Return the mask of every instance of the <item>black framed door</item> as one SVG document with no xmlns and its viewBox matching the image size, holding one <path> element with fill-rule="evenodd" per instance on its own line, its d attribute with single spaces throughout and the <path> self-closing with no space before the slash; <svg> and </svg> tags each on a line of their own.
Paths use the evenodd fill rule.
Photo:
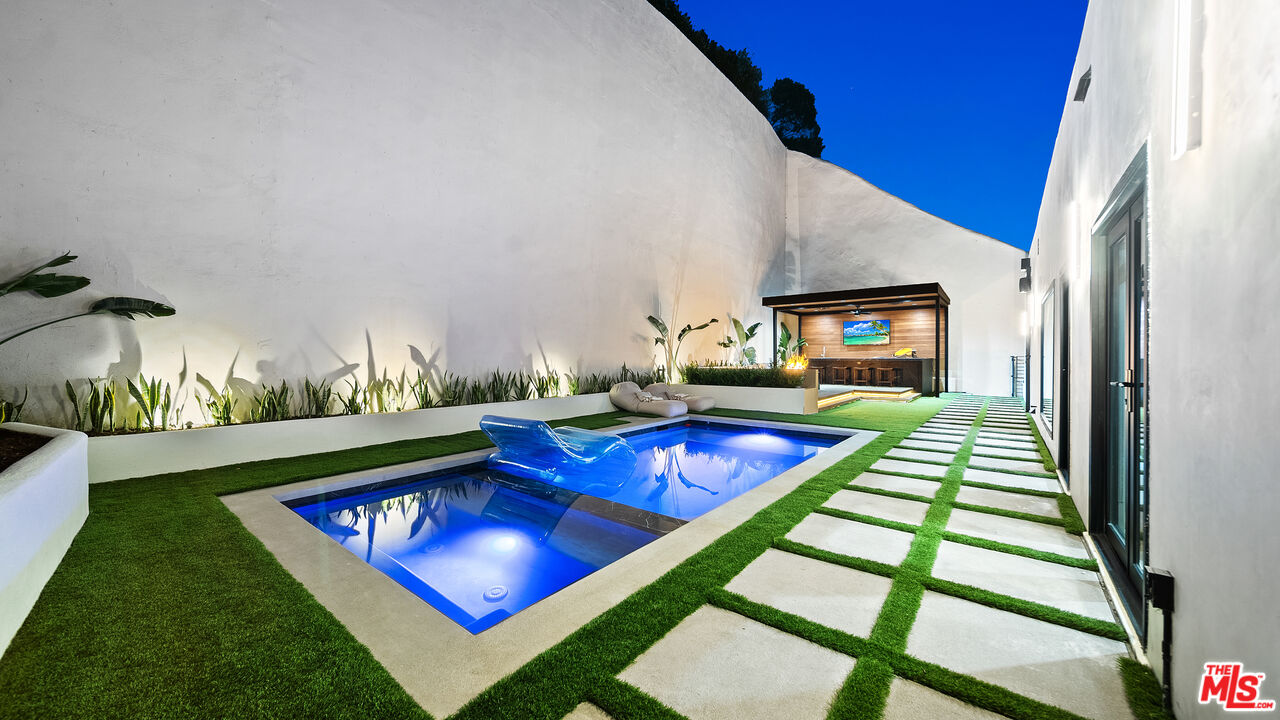
<svg viewBox="0 0 1280 720">
<path fill-rule="evenodd" d="M 1144 193 L 1137 192 L 1109 218 L 1095 248 L 1097 279 L 1094 288 L 1094 439 L 1092 483 L 1091 528 L 1135 625 L 1145 634 L 1144 567 L 1147 553 L 1146 372 L 1146 286 Z"/>
<path fill-rule="evenodd" d="M 1058 408 L 1057 428 L 1058 442 L 1057 464 L 1064 480 L 1070 486 L 1070 326 L 1070 300 L 1069 285 L 1065 277 L 1059 281 L 1060 307 L 1059 326 L 1060 340 L 1058 348 L 1059 359 Z"/>
</svg>

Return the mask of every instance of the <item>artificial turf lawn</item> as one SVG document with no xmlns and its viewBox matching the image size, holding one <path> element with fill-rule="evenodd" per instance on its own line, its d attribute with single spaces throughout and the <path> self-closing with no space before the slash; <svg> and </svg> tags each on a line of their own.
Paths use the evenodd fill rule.
<svg viewBox="0 0 1280 720">
<path fill-rule="evenodd" d="M 0 662 L 0 717 L 61 718 L 239 718 L 281 717 L 312 718 L 429 718 L 357 640 L 287 572 L 216 496 L 325 476 L 467 451 L 489 446 L 484 434 L 476 432 L 402 442 L 344 451 L 94 485 L 90 489 L 90 516 Z M 555 422 L 593 428 L 616 424 L 621 412 Z"/>
<path fill-rule="evenodd" d="M 347 451 L 93 486 L 90 519 L 0 665 L 0 717 L 427 717 L 371 655 L 271 557 L 215 496 L 486 447 L 480 432 Z M 1071 626 L 1112 635 L 1105 623 L 928 577 L 938 542 L 951 536 L 943 531 L 977 432 L 971 429 L 938 494 L 903 566 L 886 566 L 841 556 L 846 563 L 895 579 L 871 639 L 855 638 L 728 593 L 722 587 L 769 546 L 791 550 L 780 537 L 946 404 L 943 400 L 921 399 L 907 405 L 852 404 L 811 416 L 725 411 L 714 414 L 884 431 L 868 446 L 821 473 L 481 694 L 454 716 L 460 718 L 560 718 L 582 701 L 593 702 L 617 718 L 667 718 L 679 715 L 614 676 L 689 614 L 708 601 L 860 659 L 832 706 L 832 717 L 879 717 L 895 674 L 1013 717 L 1074 717 L 1062 711 L 901 653 L 925 588 Z M 594 428 L 613 424 L 623 412 L 558 422 Z"/>
</svg>

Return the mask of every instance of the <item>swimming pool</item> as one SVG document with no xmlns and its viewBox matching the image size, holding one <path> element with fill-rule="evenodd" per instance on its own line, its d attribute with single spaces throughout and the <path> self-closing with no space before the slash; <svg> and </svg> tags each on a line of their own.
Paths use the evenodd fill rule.
<svg viewBox="0 0 1280 720">
<path fill-rule="evenodd" d="M 792 467 L 845 437 L 693 421 L 624 434 L 638 456 L 635 468 L 628 476 L 593 478 L 570 487 L 476 464 L 398 480 L 390 484 L 367 485 L 283 501 L 286 505 L 334 541 L 373 566 L 471 632 L 476 634 Z"/>
</svg>

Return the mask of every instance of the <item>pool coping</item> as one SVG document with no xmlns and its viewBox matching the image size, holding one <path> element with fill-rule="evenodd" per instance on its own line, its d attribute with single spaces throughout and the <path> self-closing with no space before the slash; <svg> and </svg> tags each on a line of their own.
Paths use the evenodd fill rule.
<svg viewBox="0 0 1280 720">
<path fill-rule="evenodd" d="M 850 455 L 878 437 L 880 432 L 772 421 L 692 415 L 675 418 L 633 420 L 605 429 L 614 432 L 656 428 L 692 420 L 841 436 L 845 439 L 717 508 L 566 587 L 476 636 L 326 536 L 280 501 L 313 495 L 320 489 L 333 490 L 476 463 L 496 451 L 492 448 L 223 496 L 221 500 L 297 580 L 355 636 L 422 707 L 436 717 L 447 717 L 484 690 L 640 589 L 654 581 L 814 475 Z"/>
</svg>

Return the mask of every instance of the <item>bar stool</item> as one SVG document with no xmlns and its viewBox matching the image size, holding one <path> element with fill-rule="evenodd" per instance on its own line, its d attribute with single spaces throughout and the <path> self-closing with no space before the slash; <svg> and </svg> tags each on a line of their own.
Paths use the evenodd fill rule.
<svg viewBox="0 0 1280 720">
<path fill-rule="evenodd" d="M 871 376 L 870 369 L 865 367 L 855 367 L 850 369 L 851 373 L 850 384 L 865 386 L 873 384 Z"/>
</svg>

